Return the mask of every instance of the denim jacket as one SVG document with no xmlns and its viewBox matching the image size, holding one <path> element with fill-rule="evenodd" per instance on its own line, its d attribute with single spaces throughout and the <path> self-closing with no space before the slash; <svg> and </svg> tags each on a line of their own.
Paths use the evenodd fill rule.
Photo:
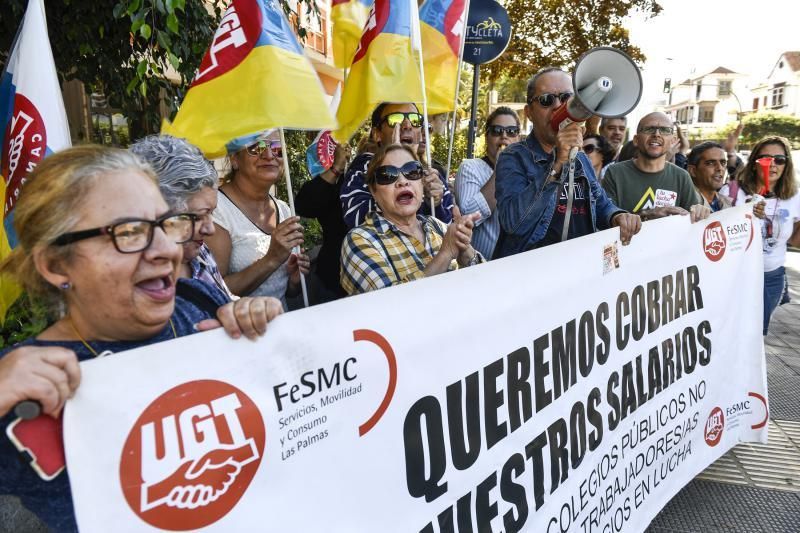
<svg viewBox="0 0 800 533">
<path fill-rule="evenodd" d="M 496 166 L 496 189 L 497 213 L 501 227 L 501 234 L 495 252 L 495 257 L 505 257 L 531 249 L 545 236 L 556 208 L 558 189 L 562 183 L 547 179 L 554 163 L 553 154 L 546 154 L 532 132 L 525 141 L 510 145 L 499 157 Z M 598 182 L 591 164 L 584 153 L 579 152 L 575 163 L 575 177 L 585 176 L 588 181 L 590 190 L 590 211 L 593 231 L 609 228 L 611 219 L 616 213 L 625 212 L 611 202 Z M 569 164 L 564 164 L 560 176 L 561 182 L 567 182 L 569 174 Z"/>
</svg>

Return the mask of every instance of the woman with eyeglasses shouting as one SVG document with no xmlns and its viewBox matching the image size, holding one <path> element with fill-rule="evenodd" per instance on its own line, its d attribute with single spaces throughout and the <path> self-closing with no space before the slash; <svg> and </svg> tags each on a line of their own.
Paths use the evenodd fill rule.
<svg viewBox="0 0 800 533">
<path fill-rule="evenodd" d="M 764 259 L 764 302 L 763 335 L 767 334 L 771 315 L 778 305 L 784 290 L 786 250 L 787 244 L 800 247 L 800 198 L 791 156 L 791 150 L 788 140 L 782 137 L 771 136 L 761 139 L 753 148 L 749 160 L 737 175 L 737 186 L 725 185 L 719 193 L 734 197 L 734 205 L 744 203 L 755 195 L 764 196 L 766 204 L 761 210 L 757 204 L 754 212 L 757 216 L 761 215 L 761 228 Z M 761 165 L 769 167 L 768 184 L 764 178 Z"/>
<path fill-rule="evenodd" d="M 286 309 L 286 297 L 298 294 L 300 287 L 300 275 L 309 273 L 310 261 L 307 255 L 293 253 L 293 249 L 303 244 L 303 229 L 298 216 L 292 216 L 288 204 L 272 196 L 269 191 L 283 176 L 283 151 L 277 129 L 262 135 L 252 143 L 230 155 L 231 170 L 225 177 L 219 191 L 217 208 L 213 215 L 217 230 L 207 241 L 226 283 L 233 293 L 240 296 L 270 296 L 280 299 Z"/>
<path fill-rule="evenodd" d="M 215 233 L 212 215 L 217 206 L 218 186 L 218 177 L 215 168 L 203 155 L 199 149 L 186 141 L 169 135 L 152 135 L 136 141 L 129 149 L 152 167 L 158 178 L 159 187 L 171 210 L 185 212 L 194 219 L 194 233 L 191 240 L 183 244 L 183 258 L 179 271 L 179 277 L 186 279 L 192 279 L 207 283 L 209 288 L 225 303 L 235 298 L 228 288 L 217 266 L 214 258 L 204 241 Z M 201 300 L 197 303 L 211 307 L 213 302 Z"/>
<path fill-rule="evenodd" d="M 351 295 L 379 289 L 483 262 L 483 257 L 470 245 L 475 220 L 479 217 L 479 212 L 461 216 L 456 212 L 454 220 L 448 227 L 437 219 L 417 213 L 423 200 L 423 168 L 414 150 L 406 145 L 391 144 L 378 150 L 367 170 L 366 182 L 377 205 L 377 210 L 369 212 L 364 223 L 349 232 L 342 246 L 342 262 L 341 283 L 346 292 Z"/>
<path fill-rule="evenodd" d="M 473 236 L 473 245 L 485 258 L 491 258 L 500 232 L 499 220 L 495 213 L 496 208 L 495 191 L 495 167 L 498 155 L 506 148 L 519 140 L 520 128 L 518 115 L 510 108 L 503 106 L 494 110 L 487 118 L 485 132 L 486 152 L 483 158 L 467 159 L 462 161 L 455 178 L 455 189 L 457 205 L 464 213 L 479 212 L 482 217 L 477 221 Z"/>
<path fill-rule="evenodd" d="M 76 527 L 67 475 L 62 471 L 46 483 L 20 453 L 26 446 L 25 435 L 15 433 L 16 417 L 5 413 L 22 400 L 37 400 L 46 415 L 56 416 L 81 382 L 79 361 L 164 341 L 222 325 L 230 336 L 254 338 L 265 333 L 268 322 L 283 311 L 279 301 L 273 298 L 245 298 L 221 306 L 215 318 L 176 294 L 183 244 L 193 237 L 194 219 L 184 213 L 171 211 L 162 197 L 152 170 L 129 151 L 88 145 L 68 149 L 45 158 L 30 175 L 15 208 L 15 227 L 19 243 L 0 268 L 0 273 L 13 276 L 30 295 L 50 302 L 55 321 L 45 331 L 0 355 L 0 416 L 0 474 L 0 494 L 14 494 L 54 531 L 76 531 Z M 7 427 L 14 422 L 10 432 L 19 442 L 20 450 L 6 437 Z M 197 282 L 190 286 L 200 292 L 205 285 Z"/>
</svg>

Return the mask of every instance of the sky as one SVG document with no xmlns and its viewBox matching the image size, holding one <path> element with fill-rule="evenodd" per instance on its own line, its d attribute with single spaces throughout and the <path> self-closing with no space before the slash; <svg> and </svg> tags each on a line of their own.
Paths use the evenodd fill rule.
<svg viewBox="0 0 800 533">
<path fill-rule="evenodd" d="M 657 0 L 664 9 L 659 16 L 645 20 L 640 14 L 629 17 L 624 27 L 630 30 L 630 41 L 640 47 L 647 58 L 643 71 L 644 89 L 640 107 L 651 107 L 654 100 L 662 97 L 664 78 L 671 77 L 674 84 L 696 75 L 701 75 L 720 66 L 760 79 L 767 76 L 783 51 L 800 50 L 800 3 L 796 0 Z"/>
</svg>

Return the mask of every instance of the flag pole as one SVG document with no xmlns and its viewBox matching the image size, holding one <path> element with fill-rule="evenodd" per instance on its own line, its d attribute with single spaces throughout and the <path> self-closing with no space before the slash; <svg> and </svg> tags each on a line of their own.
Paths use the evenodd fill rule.
<svg viewBox="0 0 800 533">
<path fill-rule="evenodd" d="M 296 214 L 290 173 L 290 169 L 288 161 L 288 147 L 285 140 L 284 129 L 283 127 L 279 128 L 281 144 L 283 151 L 283 160 L 284 172 L 287 188 L 287 194 L 290 206 L 291 216 L 295 216 Z M 303 297 L 304 307 L 309 307 L 309 303 L 305 278 L 304 274 L 300 270 L 300 279 L 302 295 Z M 301 253 L 300 247 L 296 246 L 292 251 L 298 255 Z"/>
<path fill-rule="evenodd" d="M 425 158 L 429 168 L 433 168 L 432 165 L 429 128 L 426 89 L 422 48 L 421 41 L 421 32 L 418 7 L 416 0 L 410 0 L 412 19 L 412 54 L 415 48 L 418 53 L 418 60 L 422 92 L 423 116 L 423 134 L 426 140 L 425 144 L 426 150 Z M 435 205 L 435 201 L 432 196 L 430 200 L 431 216 L 436 219 Z"/>
<path fill-rule="evenodd" d="M 454 138 L 457 131 L 456 117 L 458 110 L 458 99 L 460 88 L 460 79 L 462 71 L 463 61 L 463 55 L 467 30 L 467 26 L 469 11 L 470 0 L 466 0 L 464 14 L 464 23 L 462 31 L 458 63 L 454 102 L 454 107 L 452 115 L 452 121 L 449 130 L 450 135 L 447 162 L 446 166 L 447 180 L 449 178 L 452 160 L 452 156 L 454 144 Z"/>
</svg>

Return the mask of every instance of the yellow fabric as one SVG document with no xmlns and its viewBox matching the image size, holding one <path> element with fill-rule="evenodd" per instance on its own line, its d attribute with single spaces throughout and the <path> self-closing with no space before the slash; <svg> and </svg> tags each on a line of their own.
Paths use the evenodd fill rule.
<svg viewBox="0 0 800 533">
<path fill-rule="evenodd" d="M 332 133 L 338 142 L 346 142 L 354 134 L 376 106 L 383 102 L 412 102 L 421 105 L 422 99 L 422 91 L 417 60 L 412 52 L 410 38 L 396 34 L 381 33 L 371 43 L 365 55 L 353 64 L 349 75 L 345 82 L 342 98 L 337 113 L 339 128 Z"/>
<path fill-rule="evenodd" d="M 20 295 L 22 291 L 19 285 L 10 277 L 6 275 L 0 275 L 0 323 L 4 322 L 7 311 Z M 11 250 L 4 229 L 0 225 L 0 261 L 6 260 Z M 5 194 L 5 187 L 3 184 L 0 188 L 3 198 Z M 2 183 L 6 183 L 4 179 Z"/>
<path fill-rule="evenodd" d="M 456 91 L 456 79 L 458 71 L 458 59 L 453 53 L 444 36 L 426 23 L 421 23 L 421 32 L 428 112 L 431 115 L 453 111 Z"/>
<path fill-rule="evenodd" d="M 188 91 L 173 123 L 166 121 L 162 124 L 162 133 L 186 139 L 200 148 L 209 159 L 226 156 L 226 144 L 234 139 L 278 127 L 301 129 L 328 129 L 334 127 L 335 123 L 323 95 L 323 90 L 317 75 L 306 58 L 274 46 L 258 46 L 237 66 L 219 77 L 193 87 Z"/>
<path fill-rule="evenodd" d="M 331 10 L 332 32 L 332 44 L 334 64 L 337 68 L 349 68 L 361 38 L 363 30 L 369 14 L 369 8 L 358 0 L 351 0 L 344 3 L 333 6 Z"/>
</svg>

